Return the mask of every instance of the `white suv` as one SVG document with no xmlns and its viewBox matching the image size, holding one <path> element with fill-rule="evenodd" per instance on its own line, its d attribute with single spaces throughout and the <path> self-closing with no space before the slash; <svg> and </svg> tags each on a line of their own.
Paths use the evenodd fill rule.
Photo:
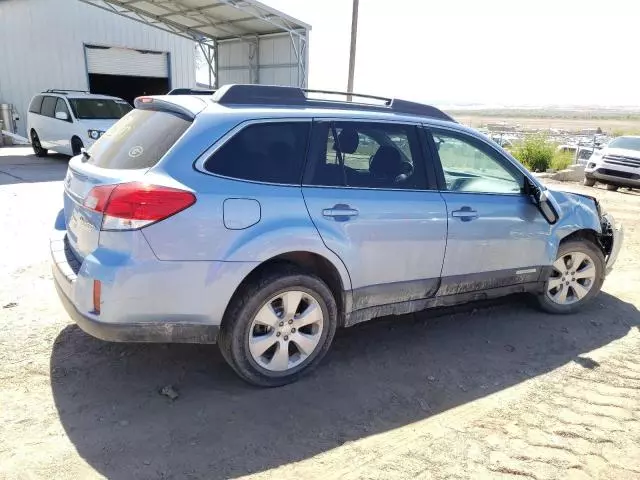
<svg viewBox="0 0 640 480">
<path fill-rule="evenodd" d="M 599 151 L 596 150 L 588 160 L 585 170 L 584 184 L 588 186 L 594 186 L 596 181 L 606 184 L 607 190 L 615 191 L 621 186 L 633 188 L 640 188 L 640 136 L 622 136 L 612 140 L 607 146 Z"/>
<path fill-rule="evenodd" d="M 126 101 L 120 98 L 69 90 L 49 90 L 33 97 L 30 104 L 27 119 L 29 137 L 34 151 L 37 156 L 45 156 L 49 149 L 65 155 L 74 156 L 80 154 L 82 148 L 88 148 L 110 127 L 133 108 Z"/>
</svg>

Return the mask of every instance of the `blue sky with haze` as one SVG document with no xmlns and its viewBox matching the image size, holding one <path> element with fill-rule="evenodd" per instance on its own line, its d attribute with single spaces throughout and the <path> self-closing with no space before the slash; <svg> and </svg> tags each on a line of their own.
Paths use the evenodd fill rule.
<svg viewBox="0 0 640 480">
<path fill-rule="evenodd" d="M 553 0 L 361 0 L 355 82 L 356 92 L 394 96 L 440 104 L 531 105 L 640 105 L 640 1 L 626 0 L 593 1 Z M 351 12 L 351 0 L 261 0 L 267 4 L 313 25 L 310 43 L 310 87 L 346 90 Z"/>
</svg>

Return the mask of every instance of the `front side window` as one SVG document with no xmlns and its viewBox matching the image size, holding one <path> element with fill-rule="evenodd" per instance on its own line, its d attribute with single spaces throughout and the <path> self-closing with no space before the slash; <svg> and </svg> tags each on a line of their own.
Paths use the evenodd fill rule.
<svg viewBox="0 0 640 480">
<path fill-rule="evenodd" d="M 393 189 L 424 189 L 426 185 L 424 166 L 418 160 L 422 158 L 416 127 L 411 125 L 388 123 L 362 122 L 319 122 L 316 127 L 313 138 L 321 147 L 321 151 L 312 153 L 313 157 L 319 160 L 311 165 L 308 181 L 309 185 Z"/>
<path fill-rule="evenodd" d="M 238 179 L 272 183 L 299 185 L 305 158 L 310 127 L 310 122 L 272 122 L 252 124 L 242 129 L 217 150 L 204 164 L 204 168 L 211 173 Z"/>
<path fill-rule="evenodd" d="M 54 117 L 55 106 L 57 102 L 57 97 L 45 96 L 43 100 L 41 109 L 39 114 L 50 117 Z"/>
<path fill-rule="evenodd" d="M 61 112 L 66 113 L 67 117 L 68 120 L 72 120 L 71 119 L 65 100 L 59 97 L 56 104 L 55 113 Z"/>
<path fill-rule="evenodd" d="M 523 175 L 513 166 L 508 165 L 507 160 L 498 158 L 497 153 L 491 152 L 489 148 L 481 145 L 474 139 L 468 138 L 461 134 L 453 134 L 434 132 L 433 137 L 444 173 L 446 187 L 447 191 L 461 192 L 502 194 L 507 193 L 521 193 L 524 180 Z"/>
</svg>

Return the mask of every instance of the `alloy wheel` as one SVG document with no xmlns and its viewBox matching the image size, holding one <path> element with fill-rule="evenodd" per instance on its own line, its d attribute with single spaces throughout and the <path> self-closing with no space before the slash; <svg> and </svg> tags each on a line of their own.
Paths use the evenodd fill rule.
<svg viewBox="0 0 640 480">
<path fill-rule="evenodd" d="M 587 254 L 580 252 L 571 252 L 563 255 L 554 262 L 553 267 L 553 272 L 548 280 L 546 294 L 548 298 L 557 304 L 564 305 L 572 304 L 581 300 L 589 293 L 595 283 L 596 277 L 596 268 L 592 259 Z"/>
<path fill-rule="evenodd" d="M 249 351 L 254 361 L 264 369 L 274 372 L 283 372 L 294 368 L 303 362 L 318 348 L 322 336 L 324 316 L 319 302 L 311 295 L 303 291 L 290 290 L 279 294 L 267 301 L 260 309 L 252 321 L 249 331 Z"/>
</svg>

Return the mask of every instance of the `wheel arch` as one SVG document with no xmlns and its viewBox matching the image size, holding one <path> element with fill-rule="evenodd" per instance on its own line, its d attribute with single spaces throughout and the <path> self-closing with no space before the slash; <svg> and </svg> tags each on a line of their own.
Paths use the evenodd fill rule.
<svg viewBox="0 0 640 480">
<path fill-rule="evenodd" d="M 70 147 L 73 155 L 77 154 L 74 151 L 74 142 L 77 141 L 82 146 L 79 148 L 84 148 L 84 143 L 81 138 L 77 134 L 73 134 L 71 137 L 70 142 Z"/>
<path fill-rule="evenodd" d="M 299 250 L 282 253 L 263 261 L 248 273 L 236 289 L 229 302 L 221 323 L 225 322 L 227 310 L 237 296 L 241 294 L 244 288 L 269 270 L 283 266 L 294 266 L 302 271 L 315 275 L 326 283 L 335 298 L 338 310 L 338 326 L 344 326 L 345 313 L 350 309 L 351 299 L 350 300 L 351 283 L 344 265 L 338 266 L 326 257 L 315 252 Z"/>
<path fill-rule="evenodd" d="M 599 237 L 600 233 L 590 228 L 584 228 L 572 232 L 560 239 L 559 245 L 573 240 L 585 240 L 589 241 L 593 243 L 601 249 L 601 246 L 599 241 Z"/>
</svg>

